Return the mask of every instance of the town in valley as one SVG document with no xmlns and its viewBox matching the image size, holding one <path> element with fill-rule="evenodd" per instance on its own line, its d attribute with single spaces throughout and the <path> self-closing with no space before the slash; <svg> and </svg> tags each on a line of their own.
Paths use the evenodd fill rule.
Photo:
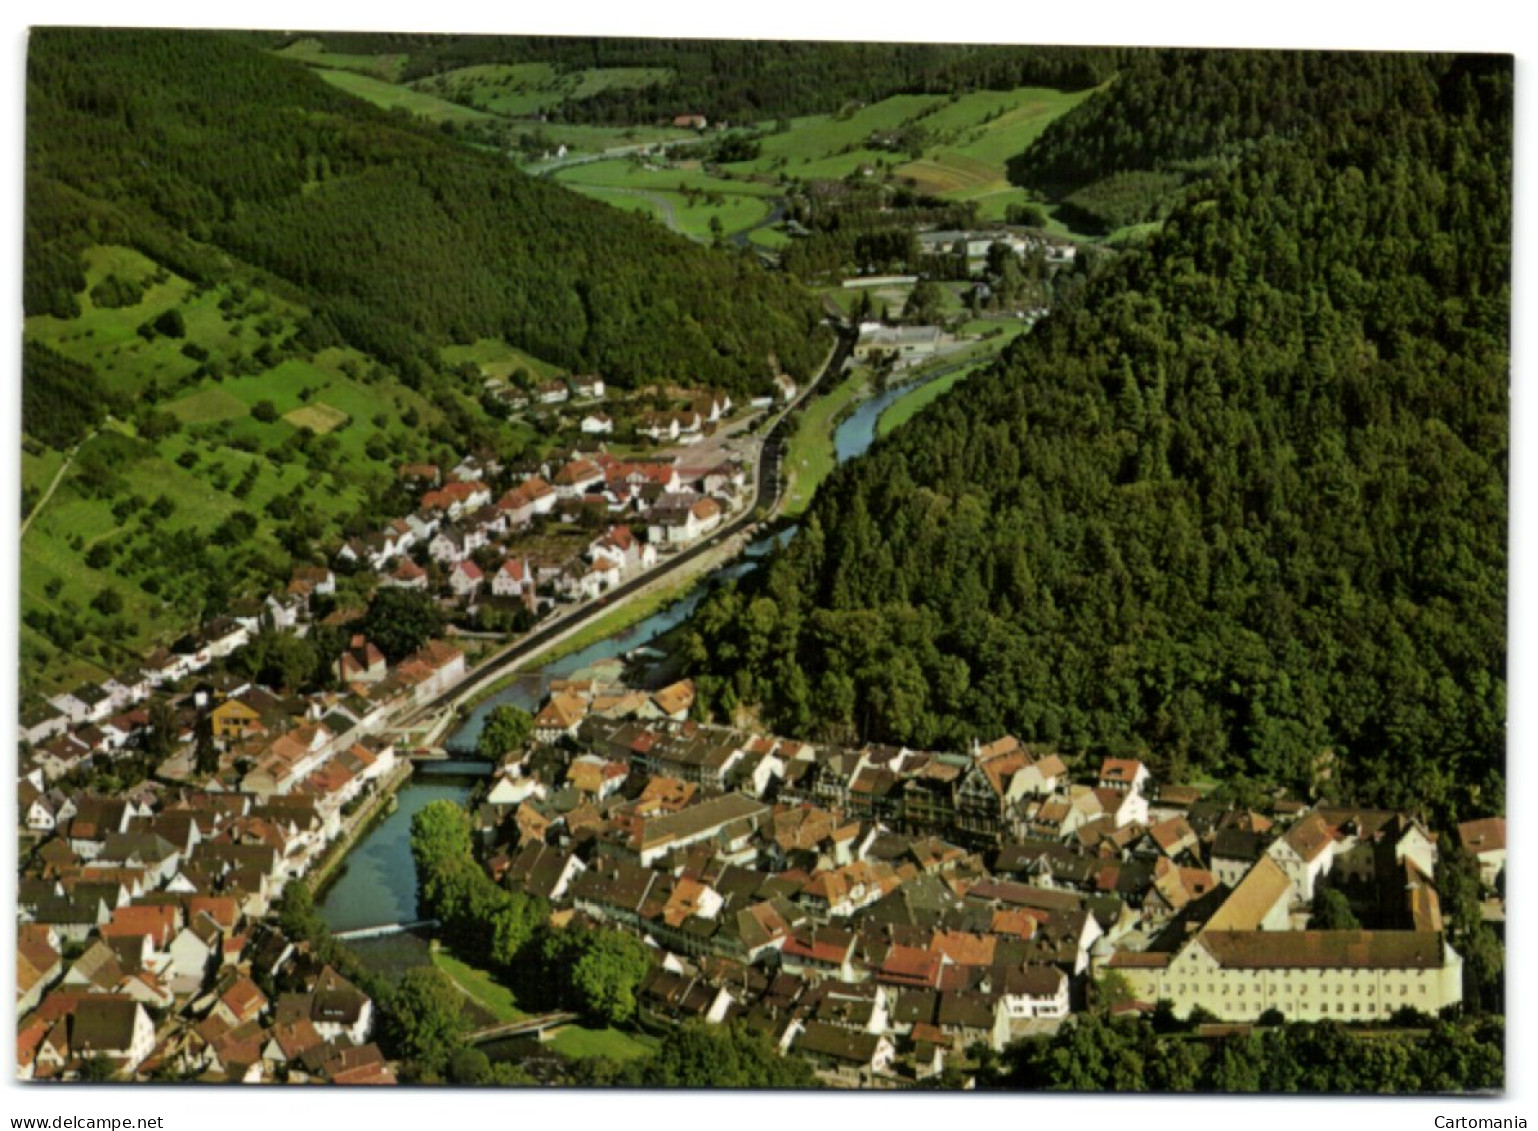
<svg viewBox="0 0 1538 1131">
<path fill-rule="evenodd" d="M 17 837 L 17 1069 L 21 1081 L 1347 1093 L 1501 1093 L 1505 1072 L 1505 565 L 1512 59 L 1488 56 L 38 29 L 29 46 Z"/>
</svg>

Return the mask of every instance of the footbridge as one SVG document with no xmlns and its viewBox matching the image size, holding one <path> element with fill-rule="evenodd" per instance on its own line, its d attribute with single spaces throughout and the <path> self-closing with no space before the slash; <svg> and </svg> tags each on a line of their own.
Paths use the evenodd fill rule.
<svg viewBox="0 0 1538 1131">
<path fill-rule="evenodd" d="M 575 1022 L 579 1019 L 579 1015 L 571 1012 L 553 1012 L 486 1027 L 468 1034 L 467 1038 L 471 1044 L 476 1045 L 510 1037 L 540 1033 L 550 1028 Z"/>
</svg>

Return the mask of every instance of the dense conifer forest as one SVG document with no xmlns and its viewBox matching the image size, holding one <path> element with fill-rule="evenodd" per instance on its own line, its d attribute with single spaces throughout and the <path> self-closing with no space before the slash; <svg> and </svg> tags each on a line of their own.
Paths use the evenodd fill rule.
<svg viewBox="0 0 1538 1131">
<path fill-rule="evenodd" d="M 1160 235 L 1109 262 L 989 373 L 969 381 L 825 482 L 800 533 L 759 575 L 717 592 L 692 618 L 687 647 L 704 699 L 721 716 L 750 704 L 783 733 L 949 747 L 1007 732 L 1068 748 L 1138 751 L 1168 780 L 1203 770 L 1454 816 L 1501 806 L 1503 789 L 1512 85 L 1508 58 L 1324 56 L 1301 67 L 1301 85 L 1328 92 L 1335 110 L 1310 127 L 1306 107 L 1257 135 L 1188 189 Z M 1178 55 L 1149 68 L 1138 117 L 1120 120 L 1104 150 L 1188 155 L 1172 137 L 1217 137 L 1234 106 L 1212 90 L 1242 92 L 1266 67 L 1241 55 L 1215 57 L 1193 88 Z M 1051 129 L 1020 164 L 1086 178 Z M 1080 110 L 1091 121 L 1110 123 L 1128 79 Z"/>
<path fill-rule="evenodd" d="M 90 244 L 123 243 L 197 281 L 256 267 L 313 311 L 312 339 L 320 346 L 343 340 L 394 366 L 410 382 L 434 369 L 440 346 L 494 335 L 575 371 L 599 371 L 620 387 L 659 378 L 708 381 L 741 393 L 767 387 L 775 364 L 799 378 L 810 374 L 829 344 L 816 303 L 785 278 L 765 271 L 754 259 L 702 249 L 652 224 L 526 177 L 499 158 L 458 147 L 426 127 L 370 107 L 332 89 L 303 68 L 216 33 L 44 30 L 33 32 L 29 49 L 25 310 L 69 317 L 85 281 L 79 253 Z"/>
<path fill-rule="evenodd" d="M 1181 187 L 1200 174 L 1244 155 L 1265 139 L 1295 138 L 1306 132 L 1333 139 L 1394 108 L 1393 99 L 1403 88 L 1395 76 L 1423 65 L 1417 57 L 1308 51 L 1153 50 L 1123 53 L 1121 69 L 1104 94 L 1050 125 L 1039 140 L 1010 163 L 1011 180 L 1064 203 L 1062 218 L 1090 230 L 1107 230 L 1168 215 Z"/>
</svg>

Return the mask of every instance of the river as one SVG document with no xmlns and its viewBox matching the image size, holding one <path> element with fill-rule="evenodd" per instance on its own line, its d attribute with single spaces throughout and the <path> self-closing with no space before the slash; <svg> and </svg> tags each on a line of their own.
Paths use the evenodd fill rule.
<svg viewBox="0 0 1538 1131">
<path fill-rule="evenodd" d="M 408 841 L 412 816 L 430 802 L 442 799 L 464 804 L 485 771 L 485 762 L 422 764 L 397 793 L 398 808 L 370 830 L 348 854 L 342 874 L 325 890 L 319 910 L 333 932 L 418 918 L 415 874 Z M 612 660 L 657 639 L 685 621 L 710 588 L 703 579 L 680 600 L 624 630 L 536 670 L 482 701 L 444 745 L 455 751 L 473 750 L 485 718 L 496 705 L 513 704 L 531 711 L 538 707 L 550 679 L 566 678 L 597 663 Z M 834 431 L 836 459 L 840 463 L 864 452 L 874 441 L 877 421 L 884 410 L 912 386 L 896 386 L 860 404 Z M 426 962 L 426 938 L 408 934 L 350 943 L 367 964 L 390 973 Z M 794 536 L 794 526 L 751 543 L 741 558 L 709 575 L 709 580 L 738 578 L 753 570 L 774 547 Z"/>
</svg>

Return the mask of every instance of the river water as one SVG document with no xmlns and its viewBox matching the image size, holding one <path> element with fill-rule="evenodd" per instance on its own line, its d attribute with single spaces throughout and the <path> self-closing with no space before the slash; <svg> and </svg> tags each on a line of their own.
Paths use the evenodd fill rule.
<svg viewBox="0 0 1538 1131">
<path fill-rule="evenodd" d="M 398 807 L 369 831 L 347 855 L 344 872 L 326 890 L 319 906 L 323 918 L 333 931 L 418 919 L 415 873 L 409 846 L 411 818 L 431 801 L 450 800 L 463 805 L 486 770 L 485 762 L 420 764 L 413 776 L 397 792 Z M 736 579 L 756 568 L 764 556 L 794 535 L 793 527 L 750 544 L 742 558 L 714 572 L 675 603 L 627 629 L 541 668 L 482 701 L 444 745 L 454 751 L 472 750 L 487 715 L 498 704 L 513 704 L 531 711 L 537 708 L 550 678 L 565 678 L 597 663 L 614 659 L 655 640 L 685 621 L 708 591 L 708 581 Z M 864 452 L 874 442 L 876 425 L 882 412 L 912 386 L 897 386 L 860 404 L 835 430 L 835 456 L 840 463 Z M 368 965 L 392 974 L 427 961 L 426 939 L 411 933 L 349 944 Z"/>
</svg>

